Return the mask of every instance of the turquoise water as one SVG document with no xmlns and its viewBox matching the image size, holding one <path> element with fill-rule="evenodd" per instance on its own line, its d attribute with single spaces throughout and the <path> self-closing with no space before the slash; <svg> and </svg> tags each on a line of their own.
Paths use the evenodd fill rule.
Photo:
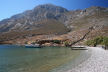
<svg viewBox="0 0 108 72">
<path fill-rule="evenodd" d="M 36 48 L 27 48 L 19 46 L 13 45 L 0 45 L 0 72 L 47 72 L 62 65 L 67 63 L 79 55 L 80 51 L 76 50 L 78 51 L 73 51 L 69 48 L 61 47 L 52 47 Z"/>
</svg>

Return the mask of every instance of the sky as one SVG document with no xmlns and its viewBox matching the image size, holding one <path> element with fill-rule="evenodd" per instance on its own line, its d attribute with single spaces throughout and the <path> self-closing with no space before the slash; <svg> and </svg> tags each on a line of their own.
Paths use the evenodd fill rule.
<svg viewBox="0 0 108 72">
<path fill-rule="evenodd" d="M 3 19 L 11 17 L 11 16 L 16 14 L 21 13 L 27 10 L 31 10 L 32 9 L 38 5 L 43 4 L 50 4 L 48 3 L 53 4 L 59 6 L 61 6 L 69 10 L 83 9 L 93 6 L 98 6 L 107 7 L 108 9 L 108 0 L 0 0 L 0 20 L 4 20 Z"/>
</svg>

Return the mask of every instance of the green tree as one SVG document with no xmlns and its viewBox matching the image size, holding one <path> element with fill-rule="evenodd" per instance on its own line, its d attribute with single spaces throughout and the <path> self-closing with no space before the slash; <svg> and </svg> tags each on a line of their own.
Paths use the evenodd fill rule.
<svg viewBox="0 0 108 72">
<path fill-rule="evenodd" d="M 65 41 L 64 44 L 67 48 L 70 44 L 70 42 L 69 41 Z"/>
<path fill-rule="evenodd" d="M 89 46 L 92 45 L 93 46 L 100 45 L 98 44 L 108 46 L 108 37 L 100 36 L 97 37 L 91 40 L 86 41 L 85 44 Z"/>
<path fill-rule="evenodd" d="M 103 43 L 101 44 L 106 45 L 108 46 L 108 37 L 104 37 L 103 39 Z"/>
</svg>

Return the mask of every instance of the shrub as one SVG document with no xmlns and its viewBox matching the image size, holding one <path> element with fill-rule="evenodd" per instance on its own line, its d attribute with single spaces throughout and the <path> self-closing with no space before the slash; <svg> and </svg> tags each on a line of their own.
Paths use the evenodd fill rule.
<svg viewBox="0 0 108 72">
<path fill-rule="evenodd" d="M 67 48 L 70 44 L 70 42 L 69 41 L 65 41 L 64 44 Z"/>
<path fill-rule="evenodd" d="M 93 44 L 93 40 L 89 40 L 84 43 L 89 46 Z"/>
<path fill-rule="evenodd" d="M 27 40 L 25 43 L 26 44 L 28 44 Z"/>
<path fill-rule="evenodd" d="M 108 37 L 99 36 L 91 40 L 86 41 L 85 44 L 89 46 L 91 46 L 89 45 L 95 46 L 99 44 L 104 45 L 108 45 Z"/>
<path fill-rule="evenodd" d="M 108 37 L 104 37 L 103 40 L 102 44 L 108 46 Z"/>
<path fill-rule="evenodd" d="M 55 40 L 52 42 L 59 44 L 62 42 L 59 40 Z"/>
</svg>

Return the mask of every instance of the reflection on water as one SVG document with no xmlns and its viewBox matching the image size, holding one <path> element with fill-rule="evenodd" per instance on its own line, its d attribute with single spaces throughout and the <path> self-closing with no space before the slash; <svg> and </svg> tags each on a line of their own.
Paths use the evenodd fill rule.
<svg viewBox="0 0 108 72">
<path fill-rule="evenodd" d="M 64 64 L 70 61 L 79 54 L 79 51 L 73 51 L 69 49 L 71 48 L 55 47 L 51 47 L 39 48 L 41 49 L 37 48 L 25 48 L 20 46 L 10 45 L 0 45 L 0 72 L 47 72 L 52 69 Z"/>
</svg>

